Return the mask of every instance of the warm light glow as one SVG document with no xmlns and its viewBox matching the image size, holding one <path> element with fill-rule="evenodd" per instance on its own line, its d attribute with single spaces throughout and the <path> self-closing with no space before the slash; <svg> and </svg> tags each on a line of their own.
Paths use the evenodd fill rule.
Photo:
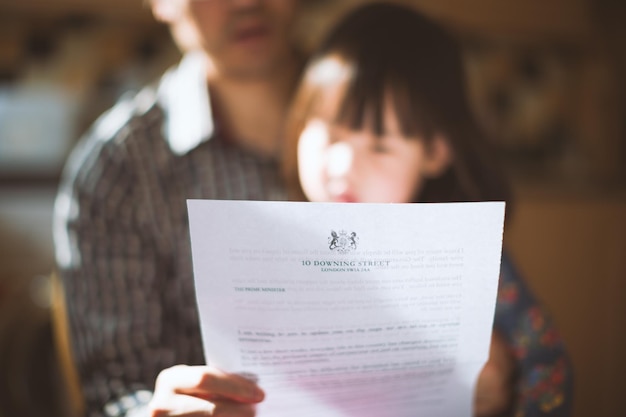
<svg viewBox="0 0 626 417">
<path fill-rule="evenodd" d="M 352 71 L 351 67 L 345 64 L 339 57 L 331 55 L 331 56 L 325 58 L 314 64 L 313 68 L 308 72 L 311 82 L 321 86 L 334 84 L 348 77 Z"/>
<path fill-rule="evenodd" d="M 327 173 L 329 177 L 339 177 L 345 175 L 348 171 L 352 162 L 353 156 L 352 150 L 348 144 L 340 142 L 332 145 L 329 149 L 327 155 Z"/>
<path fill-rule="evenodd" d="M 298 143 L 298 160 L 299 176 L 303 190 L 308 199 L 312 201 L 322 201 L 326 193 L 322 185 L 319 181 L 319 175 L 320 167 L 324 166 L 325 162 L 323 157 L 324 153 L 324 149 L 328 146 L 329 138 L 329 134 L 323 122 L 316 120 L 311 120 L 303 131 Z"/>
</svg>

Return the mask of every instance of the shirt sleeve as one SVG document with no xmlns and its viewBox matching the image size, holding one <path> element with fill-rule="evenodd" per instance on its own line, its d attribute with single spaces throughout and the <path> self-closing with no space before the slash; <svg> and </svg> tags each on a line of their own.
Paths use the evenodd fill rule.
<svg viewBox="0 0 626 417">
<path fill-rule="evenodd" d="M 64 285 L 70 329 L 71 345 L 82 387 L 88 416 L 114 415 L 138 415 L 150 398 L 155 379 L 160 370 L 174 363 L 174 355 L 163 335 L 161 322 L 165 319 L 159 291 L 171 270 L 168 259 L 159 253 L 152 237 L 146 209 L 133 167 L 129 162 L 125 148 L 121 145 L 131 132 L 121 129 L 113 140 L 104 140 L 96 135 L 85 138 L 76 149 L 68 161 L 55 206 L 54 233 L 58 272 Z"/>
<path fill-rule="evenodd" d="M 494 327 L 501 333 L 511 348 L 517 362 L 518 376 L 516 399 L 512 417 L 548 416 L 552 417 L 570 416 L 572 404 L 573 376 L 571 364 L 563 343 L 549 315 L 537 301 L 515 268 L 510 258 L 504 253 L 502 261 L 501 272 Z"/>
</svg>

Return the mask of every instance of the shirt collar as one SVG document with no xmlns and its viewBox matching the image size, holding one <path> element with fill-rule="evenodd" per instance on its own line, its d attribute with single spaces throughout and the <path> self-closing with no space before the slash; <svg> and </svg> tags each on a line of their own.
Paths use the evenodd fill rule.
<svg viewBox="0 0 626 417">
<path fill-rule="evenodd" d="M 184 155 L 202 143 L 210 139 L 215 129 L 206 76 L 206 58 L 199 52 L 185 54 L 178 66 L 166 73 L 161 82 L 158 89 L 158 99 L 165 113 L 165 121 L 163 125 L 163 133 L 172 151 L 179 155 Z"/>
</svg>

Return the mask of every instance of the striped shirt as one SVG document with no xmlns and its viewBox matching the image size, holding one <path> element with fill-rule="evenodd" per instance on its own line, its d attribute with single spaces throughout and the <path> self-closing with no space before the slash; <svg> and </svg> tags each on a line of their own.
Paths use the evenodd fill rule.
<svg viewBox="0 0 626 417">
<path fill-rule="evenodd" d="M 89 415 L 122 415 L 148 401 L 156 378 L 161 370 L 175 364 L 204 364 L 195 299 L 186 204 L 188 198 L 267 200 L 285 199 L 285 195 L 278 173 L 276 161 L 261 159 L 234 146 L 220 132 L 219 124 L 210 119 L 210 103 L 201 60 L 188 55 L 178 67 L 163 77 L 157 88 L 149 88 L 132 97 L 125 98 L 99 119 L 86 137 L 82 139 L 68 160 L 55 206 L 54 233 L 58 268 L 65 287 L 73 350 Z"/>
</svg>

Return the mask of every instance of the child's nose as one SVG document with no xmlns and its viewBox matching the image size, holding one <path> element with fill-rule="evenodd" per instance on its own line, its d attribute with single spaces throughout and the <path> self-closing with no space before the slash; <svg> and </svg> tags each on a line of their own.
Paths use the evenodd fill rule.
<svg viewBox="0 0 626 417">
<path fill-rule="evenodd" d="M 354 157 L 352 148 L 347 143 L 339 142 L 330 146 L 327 152 L 327 175 L 332 178 L 343 177 L 349 172 L 353 162 L 353 157 Z"/>
</svg>

